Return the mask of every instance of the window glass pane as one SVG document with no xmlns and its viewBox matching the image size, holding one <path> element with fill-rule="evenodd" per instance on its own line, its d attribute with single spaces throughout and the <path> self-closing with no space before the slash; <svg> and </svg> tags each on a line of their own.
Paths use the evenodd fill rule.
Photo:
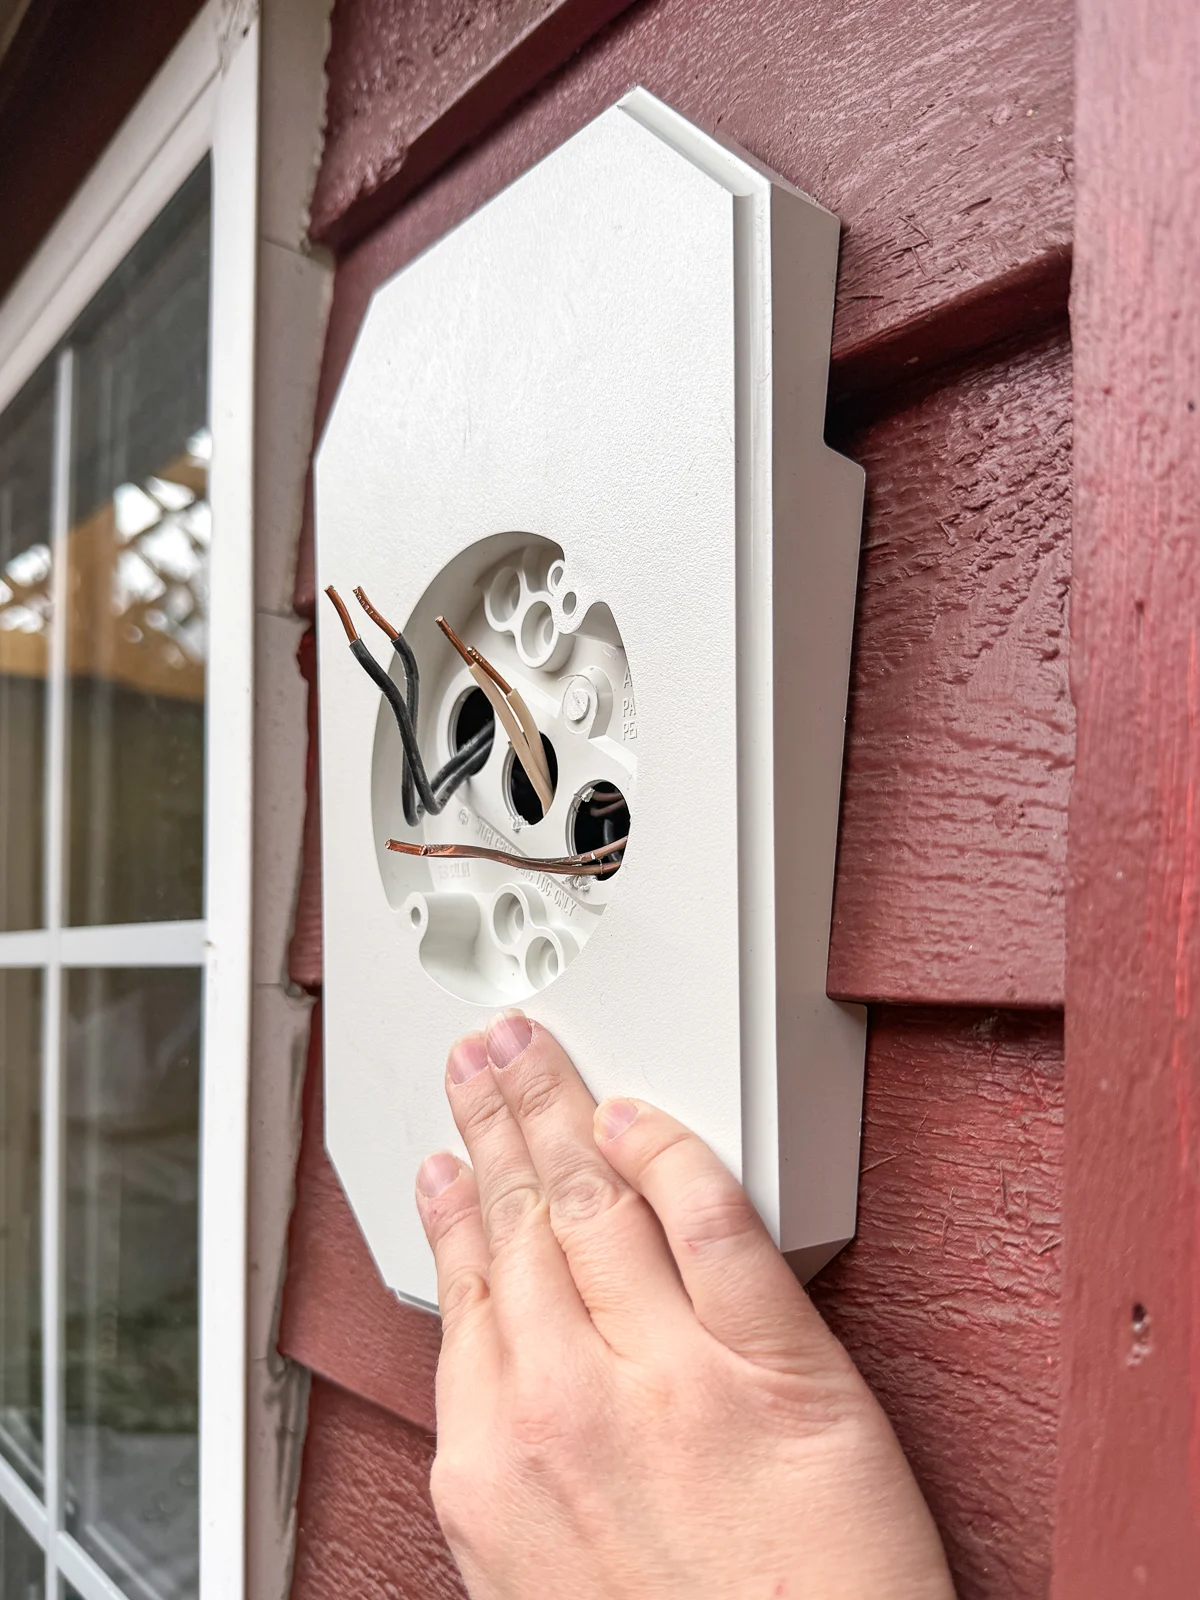
<svg viewBox="0 0 1200 1600">
<path fill-rule="evenodd" d="M 12 1515 L 0 1505 L 0 1596 L 5 1600 L 41 1600 L 44 1595 L 45 1555 Z"/>
<path fill-rule="evenodd" d="M 38 970 L 0 970 L 0 1450 L 35 1489 L 41 1492 L 41 1329 L 40 1282 L 40 1060 L 42 976 Z"/>
<path fill-rule="evenodd" d="M 42 926 L 43 918 L 43 811 L 45 701 L 49 653 L 51 503 L 54 394 L 53 367 L 47 363 L 0 417 L 0 931 Z"/>
<path fill-rule="evenodd" d="M 69 921 L 93 925 L 202 916 L 203 749 L 209 538 L 207 392 L 209 281 L 209 170 L 206 162 L 183 187 L 94 301 L 70 337 L 76 363 L 72 455 L 72 526 L 68 545 Z"/>
<path fill-rule="evenodd" d="M 179 1600 L 197 1594 L 198 1478 L 198 1144 L 201 978 L 195 970 L 88 970 L 67 974 L 66 1063 L 66 1492 L 68 1529 L 129 1595 L 141 1600 Z"/>
</svg>

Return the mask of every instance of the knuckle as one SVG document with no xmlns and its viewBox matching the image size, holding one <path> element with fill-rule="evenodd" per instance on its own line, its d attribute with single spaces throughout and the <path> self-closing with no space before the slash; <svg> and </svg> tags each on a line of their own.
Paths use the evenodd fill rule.
<svg viewBox="0 0 1200 1600">
<path fill-rule="evenodd" d="M 520 1234 L 532 1218 L 545 1208 L 545 1198 L 536 1186 L 526 1181 L 515 1181 L 498 1189 L 488 1197 L 483 1214 L 485 1230 L 495 1252 L 509 1246 Z"/>
<path fill-rule="evenodd" d="M 573 1458 L 577 1445 L 576 1430 L 566 1409 L 558 1403 L 557 1396 L 546 1392 L 544 1385 L 539 1387 L 531 1386 L 514 1399 L 508 1422 L 508 1439 L 510 1447 L 526 1466 L 561 1469 Z"/>
<path fill-rule="evenodd" d="M 550 1204 L 551 1223 L 555 1229 L 588 1223 L 611 1211 L 630 1192 L 609 1174 L 588 1168 L 579 1168 L 564 1176 L 551 1191 Z"/>
<path fill-rule="evenodd" d="M 702 1180 L 694 1183 L 681 1199 L 678 1214 L 678 1238 L 684 1249 L 698 1252 L 744 1239 L 758 1230 L 759 1220 L 743 1190 L 731 1180 L 707 1176 Z"/>
<path fill-rule="evenodd" d="M 676 1158 L 676 1152 L 693 1137 L 688 1130 L 681 1128 L 673 1128 L 666 1133 L 660 1142 L 647 1153 L 641 1163 L 642 1175 L 653 1175 L 661 1169 L 664 1181 L 669 1181 L 670 1169 Z"/>
<path fill-rule="evenodd" d="M 440 1312 L 445 1323 L 462 1321 L 488 1300 L 490 1292 L 488 1282 L 484 1274 L 476 1268 L 465 1267 L 449 1272 L 439 1291 Z"/>
<path fill-rule="evenodd" d="M 481 1486 L 479 1468 L 462 1454 L 439 1447 L 431 1468 L 430 1491 L 434 1510 L 447 1541 L 460 1549 L 471 1545 L 482 1522 L 488 1520 L 480 1517 Z"/>
<path fill-rule="evenodd" d="M 485 1140 L 491 1132 L 508 1114 L 506 1105 L 498 1093 L 494 1092 L 460 1101 L 458 1111 L 460 1128 L 465 1139 Z"/>
<path fill-rule="evenodd" d="M 532 1069 L 511 1080 L 511 1102 L 514 1115 L 521 1121 L 529 1122 L 537 1119 L 555 1106 L 559 1100 L 562 1087 L 561 1081 L 557 1075 L 541 1066 L 533 1065 Z"/>
</svg>

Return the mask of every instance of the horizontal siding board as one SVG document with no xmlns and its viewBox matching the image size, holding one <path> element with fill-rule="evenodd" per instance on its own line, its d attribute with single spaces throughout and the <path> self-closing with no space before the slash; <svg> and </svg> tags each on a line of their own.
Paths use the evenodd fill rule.
<svg viewBox="0 0 1200 1600">
<path fill-rule="evenodd" d="M 1069 285 L 1072 214 L 1072 8 L 1070 0 L 998 0 L 992 6 L 860 0 L 844 7 L 765 0 L 751 7 L 732 0 L 663 0 L 630 8 L 554 77 L 516 104 L 530 86 L 521 73 L 514 78 L 512 115 L 429 181 L 342 258 L 336 277 L 317 407 L 320 433 L 373 290 L 639 81 L 705 127 L 738 142 L 840 215 L 845 226 L 835 321 L 831 393 L 878 392 L 906 375 L 1064 316 Z M 410 114 L 371 75 L 371 63 L 394 58 L 390 34 L 411 26 L 424 36 L 452 14 L 449 5 L 403 8 L 362 0 L 335 13 L 331 68 L 356 82 L 330 88 L 335 124 L 317 187 L 318 211 L 331 238 L 346 219 L 331 200 L 349 170 L 390 182 Z M 315 605 L 310 509 L 299 555 L 294 603 L 309 617 Z M 438 66 L 434 96 L 449 116 L 466 79 Z M 411 113 L 435 139 L 436 110 L 418 97 Z M 470 71 L 483 71 L 481 57 L 466 51 Z M 375 101 L 392 106 L 391 116 L 373 116 Z M 493 83 L 503 80 L 504 58 L 493 63 Z M 473 26 L 492 5 L 467 11 Z M 446 162 L 458 147 L 448 139 L 441 157 Z M 529 10 L 513 7 L 512 27 Z"/>
<path fill-rule="evenodd" d="M 859 1231 L 855 1242 L 814 1282 L 814 1298 L 861 1367 L 897 1428 L 946 1539 L 962 1600 L 1041 1600 L 1047 1591 L 1056 1422 L 1062 1120 L 1062 1024 L 1056 1015 L 884 1008 L 873 1013 L 870 1031 Z M 431 1417 L 434 1320 L 398 1304 L 365 1281 L 371 1260 L 331 1201 L 337 1182 L 311 1129 L 319 1126 L 315 1071 L 298 1183 L 298 1225 L 307 1243 L 291 1260 L 283 1326 L 284 1349 L 359 1398 L 314 1383 L 300 1517 L 296 1598 L 334 1593 L 443 1595 L 444 1567 L 430 1554 L 428 1588 L 404 1589 L 414 1548 L 425 1552 L 432 1535 L 423 1480 L 432 1444 L 412 1423 Z M 334 1585 L 337 1561 L 348 1544 L 346 1579 Z"/>
<path fill-rule="evenodd" d="M 337 1386 L 316 1379 L 312 1385 L 297 1516 L 291 1600 L 464 1600 L 466 1592 L 436 1523 L 428 1488 L 433 1437 Z"/>
<path fill-rule="evenodd" d="M 311 237 L 339 250 L 371 228 L 444 163 L 499 119 L 519 98 L 557 68 L 629 4 L 631 0 L 472 0 L 468 3 L 404 4 L 338 0 L 332 16 L 324 149 L 311 206 Z"/>
<path fill-rule="evenodd" d="M 1064 959 L 1063 884 L 1067 806 L 1073 747 L 1067 644 L 1070 520 L 1070 351 L 1064 329 L 1028 349 L 960 370 L 890 397 L 892 410 L 857 420 L 841 407 L 830 439 L 867 468 L 867 496 L 829 977 L 831 992 L 850 1000 L 1034 1007 L 1061 1005 Z M 319 800 L 312 757 L 302 879 L 289 965 L 293 982 L 314 989 L 321 973 Z M 300 647 L 313 698 L 310 728 L 315 730 L 312 635 Z"/>
<path fill-rule="evenodd" d="M 865 466 L 867 491 L 829 975 L 830 992 L 847 999 L 1038 1008 L 1061 1006 L 1064 982 L 1066 817 L 1073 758 L 1074 724 L 1068 677 L 1071 486 L 1071 362 L 1065 329 L 1033 349 L 961 373 L 864 425 L 838 427 L 836 444 Z"/>
</svg>

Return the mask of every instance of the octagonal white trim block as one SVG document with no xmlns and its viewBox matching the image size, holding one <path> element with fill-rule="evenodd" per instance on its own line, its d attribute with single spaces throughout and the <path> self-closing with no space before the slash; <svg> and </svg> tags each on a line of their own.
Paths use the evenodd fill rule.
<svg viewBox="0 0 1200 1600">
<path fill-rule="evenodd" d="M 839 229 L 836 218 L 745 157 L 707 137 L 644 91 L 636 89 L 375 293 L 318 453 L 316 501 L 319 585 L 363 586 L 402 629 L 430 584 L 461 552 L 488 537 L 523 531 L 558 544 L 580 594 L 612 609 L 636 691 L 636 785 L 629 848 L 593 932 L 563 973 L 526 1004 L 563 1041 L 596 1096 L 627 1093 L 657 1102 L 697 1130 L 741 1178 L 776 1238 L 807 1277 L 853 1234 L 866 1015 L 825 997 L 826 971 L 863 485 L 861 469 L 825 447 L 823 429 Z M 372 805 L 380 699 L 349 655 L 335 616 L 322 604 L 319 623 L 327 1144 L 383 1278 L 403 1298 L 432 1306 L 436 1279 L 411 1196 L 416 1167 L 430 1150 L 461 1147 L 442 1092 L 445 1056 L 454 1037 L 485 1022 L 490 1007 L 456 997 L 422 967 L 412 923 L 386 889 Z M 536 667 L 517 686 L 536 700 Z"/>
</svg>

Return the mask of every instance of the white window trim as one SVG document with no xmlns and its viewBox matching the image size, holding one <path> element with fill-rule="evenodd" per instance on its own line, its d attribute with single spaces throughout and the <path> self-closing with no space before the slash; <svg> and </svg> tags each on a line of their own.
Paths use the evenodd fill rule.
<svg viewBox="0 0 1200 1600">
<path fill-rule="evenodd" d="M 210 650 L 206 690 L 205 921 L 109 930 L 61 928 L 63 825 L 60 786 L 49 788 L 47 883 L 53 906 L 44 931 L 0 935 L 0 966 L 48 965 L 43 1046 L 43 1304 L 45 1372 L 59 1372 L 60 1384 L 48 1387 L 44 1442 L 47 1495 L 45 1509 L 13 1470 L 0 1461 L 0 1497 L 47 1554 L 47 1600 L 61 1600 L 64 1575 L 86 1600 L 121 1600 L 120 1591 L 61 1527 L 62 1396 L 59 1352 L 62 1206 L 62 1131 L 59 970 L 65 966 L 155 964 L 197 965 L 204 971 L 200 1287 L 200 1600 L 240 1600 L 244 1593 L 247 1116 L 250 1012 L 253 674 L 253 450 L 259 39 L 255 7 L 209 0 L 0 307 L 0 410 L 15 396 L 204 155 L 212 155 L 212 289 L 210 319 L 210 423 L 214 440 L 209 492 L 214 528 L 210 574 Z M 48 764 L 62 773 L 62 659 L 50 669 L 59 675 L 59 718 L 51 712 Z M 60 482 L 57 498 L 55 581 L 64 577 L 65 500 Z"/>
</svg>

